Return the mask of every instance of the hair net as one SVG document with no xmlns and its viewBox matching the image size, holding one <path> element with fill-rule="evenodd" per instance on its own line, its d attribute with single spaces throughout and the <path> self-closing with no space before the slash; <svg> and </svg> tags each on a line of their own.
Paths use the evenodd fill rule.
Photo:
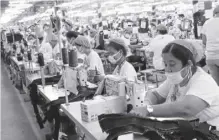
<svg viewBox="0 0 219 140">
<path fill-rule="evenodd" d="M 194 58 L 196 62 L 198 62 L 203 58 L 204 54 L 204 48 L 201 41 L 197 40 L 175 40 L 169 43 L 173 43 L 183 46 L 189 50 L 190 50 L 190 51 L 193 55 Z"/>
<path fill-rule="evenodd" d="M 167 31 L 167 27 L 164 25 L 158 25 L 157 28 L 158 31 Z"/>
<path fill-rule="evenodd" d="M 74 40 L 74 44 L 79 45 L 80 45 L 87 48 L 91 48 L 91 45 L 87 38 L 83 36 L 79 36 Z"/>
<path fill-rule="evenodd" d="M 112 38 L 112 40 L 111 38 L 109 42 L 113 42 L 122 46 L 125 48 L 126 52 L 128 52 L 128 49 L 126 45 L 125 44 L 124 40 L 120 38 Z"/>
</svg>

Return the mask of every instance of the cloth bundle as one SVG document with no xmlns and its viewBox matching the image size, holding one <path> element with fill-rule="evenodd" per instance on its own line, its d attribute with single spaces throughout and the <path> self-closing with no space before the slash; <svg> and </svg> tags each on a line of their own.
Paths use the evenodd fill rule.
<svg viewBox="0 0 219 140">
<path fill-rule="evenodd" d="M 216 134 L 213 133 L 212 126 L 210 126 L 206 123 L 199 123 L 198 120 L 187 121 L 182 119 L 177 118 L 175 119 L 162 120 L 150 118 L 142 118 L 135 115 L 129 114 L 104 114 L 99 116 L 98 117 L 99 123 L 102 130 L 110 135 L 105 139 L 108 140 L 116 140 L 119 136 L 130 133 L 139 134 L 150 140 L 191 140 L 195 139 L 200 140 L 218 140 L 219 138 Z"/>
</svg>

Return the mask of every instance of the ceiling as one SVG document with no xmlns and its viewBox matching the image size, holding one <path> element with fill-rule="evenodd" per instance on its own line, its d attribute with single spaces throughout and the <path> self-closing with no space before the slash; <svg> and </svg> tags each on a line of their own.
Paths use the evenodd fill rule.
<svg viewBox="0 0 219 140">
<path fill-rule="evenodd" d="M 101 3 L 102 10 L 105 15 L 106 15 L 111 12 L 118 12 L 131 11 L 135 12 L 140 9 L 141 10 L 142 8 L 151 7 L 152 3 L 154 5 L 163 3 L 183 1 L 188 1 L 192 2 L 189 0 L 85 0 L 81 1 L 77 0 L 56 0 L 58 6 L 72 12 L 74 17 L 76 15 L 81 16 L 85 16 L 94 14 L 95 12 L 98 8 L 98 3 Z M 15 21 L 23 18 L 29 16 L 34 15 L 38 13 L 42 13 L 49 9 L 55 5 L 55 0 L 54 1 L 48 0 L 47 1 L 43 0 L 1 0 L 1 16 L 0 23 L 14 22 Z"/>
</svg>

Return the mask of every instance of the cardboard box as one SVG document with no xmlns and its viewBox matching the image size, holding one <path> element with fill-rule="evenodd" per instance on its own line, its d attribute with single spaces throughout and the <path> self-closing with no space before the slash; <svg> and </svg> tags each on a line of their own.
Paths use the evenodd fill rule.
<svg viewBox="0 0 219 140">
<path fill-rule="evenodd" d="M 124 113 L 126 110 L 127 106 L 125 97 L 115 96 L 107 96 L 109 97 L 105 97 L 92 100 L 88 100 L 84 102 L 81 103 L 81 116 L 83 121 L 88 122 L 96 121 L 98 120 L 98 116 L 102 114 L 120 113 Z"/>
</svg>

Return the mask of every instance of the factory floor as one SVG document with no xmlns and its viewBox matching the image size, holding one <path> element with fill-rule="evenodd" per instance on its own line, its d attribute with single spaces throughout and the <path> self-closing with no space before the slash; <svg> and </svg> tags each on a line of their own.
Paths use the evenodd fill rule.
<svg viewBox="0 0 219 140">
<path fill-rule="evenodd" d="M 5 66 L 4 67 L 4 63 L 1 63 L 1 139 L 4 140 L 44 140 L 45 138 L 44 132 L 39 127 L 34 116 L 34 113 L 30 102 L 25 102 L 24 99 L 26 95 L 24 94 L 20 94 L 18 90 L 12 85 L 12 81 L 10 79 L 9 81 L 9 76 Z"/>
</svg>

